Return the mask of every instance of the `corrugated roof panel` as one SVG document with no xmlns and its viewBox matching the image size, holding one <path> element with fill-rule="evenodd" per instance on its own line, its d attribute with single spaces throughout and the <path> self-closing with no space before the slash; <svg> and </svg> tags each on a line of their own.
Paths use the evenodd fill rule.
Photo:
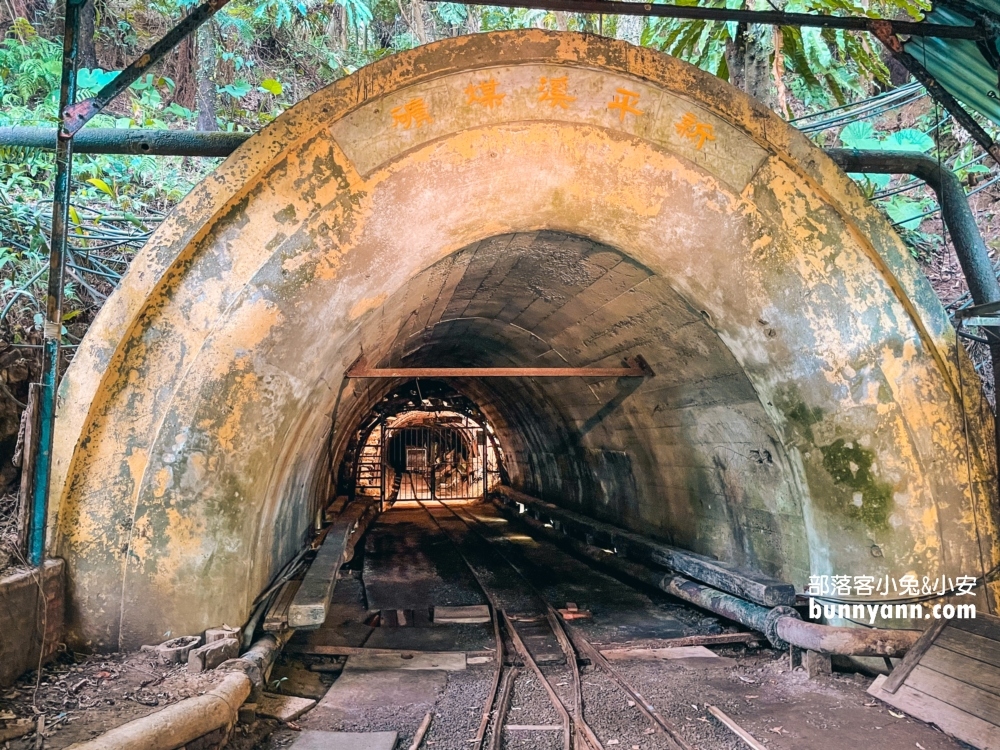
<svg viewBox="0 0 1000 750">
<path fill-rule="evenodd" d="M 998 72 L 986 60 L 976 43 L 968 40 L 913 37 L 904 45 L 907 52 L 924 65 L 935 79 L 958 100 L 1000 125 L 1000 89 L 998 85 Z M 928 22 L 957 26 L 972 25 L 971 20 L 956 12 L 938 7 L 925 17 Z M 1000 14 L 1000 3 L 993 0 L 969 0 L 969 2 L 991 12 Z"/>
</svg>

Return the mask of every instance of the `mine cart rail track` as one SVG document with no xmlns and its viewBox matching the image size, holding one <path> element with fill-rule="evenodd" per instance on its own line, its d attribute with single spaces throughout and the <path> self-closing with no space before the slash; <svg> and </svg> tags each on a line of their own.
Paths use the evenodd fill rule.
<svg viewBox="0 0 1000 750">
<path fill-rule="evenodd" d="M 665 733 L 669 748 L 676 750 L 696 750 L 680 734 L 676 726 L 663 717 L 583 635 L 565 623 L 561 615 L 513 562 L 485 535 L 476 528 L 479 522 L 441 501 L 419 501 L 435 525 L 455 543 L 455 548 L 490 603 L 497 645 L 496 672 L 485 702 L 480 726 L 472 745 L 475 750 L 482 749 L 492 719 L 488 750 L 499 750 L 516 679 L 521 670 L 517 665 L 506 666 L 504 641 L 501 630 L 501 621 L 523 665 L 535 674 L 561 721 L 563 730 L 563 750 L 602 750 L 603 744 L 586 720 L 579 666 L 580 659 L 585 659 L 606 674 L 651 723 L 655 731 Z M 545 617 L 566 659 L 566 665 L 570 674 L 572 697 L 568 708 L 551 678 L 545 674 L 526 646 L 514 621 L 500 604 L 496 593 L 465 554 L 451 533 L 432 513 L 429 504 L 445 509 L 501 558 L 515 577 L 545 605 Z"/>
</svg>

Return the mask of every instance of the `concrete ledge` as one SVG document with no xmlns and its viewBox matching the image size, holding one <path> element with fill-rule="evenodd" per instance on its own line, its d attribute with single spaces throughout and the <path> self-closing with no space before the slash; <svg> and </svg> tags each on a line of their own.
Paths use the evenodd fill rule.
<svg viewBox="0 0 1000 750">
<path fill-rule="evenodd" d="M 0 686 L 8 686 L 25 672 L 38 666 L 40 658 L 45 662 L 54 655 L 63 635 L 65 604 L 65 576 L 63 559 L 51 559 L 43 564 L 40 582 L 37 569 L 20 571 L 0 579 Z M 44 603 L 39 595 L 41 582 L 44 590 Z"/>
</svg>

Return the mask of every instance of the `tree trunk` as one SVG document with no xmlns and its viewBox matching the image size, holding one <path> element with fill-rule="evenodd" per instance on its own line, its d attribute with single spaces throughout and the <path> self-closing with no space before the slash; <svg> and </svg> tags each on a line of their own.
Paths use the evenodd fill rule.
<svg viewBox="0 0 1000 750">
<path fill-rule="evenodd" d="M 735 39 L 727 40 L 726 48 L 724 53 L 729 73 L 729 82 L 735 87 L 745 91 L 746 78 L 745 71 L 746 41 L 746 24 L 741 22 L 737 26 L 737 31 Z"/>
<path fill-rule="evenodd" d="M 81 8 L 79 32 L 78 63 L 79 68 L 93 69 L 98 68 L 98 64 L 95 45 L 96 21 L 96 10 L 95 6 L 96 0 L 89 0 Z"/>
<path fill-rule="evenodd" d="M 645 23 L 645 19 L 640 16 L 626 15 L 618 18 L 616 37 L 634 45 L 640 45 L 642 33 Z"/>
<path fill-rule="evenodd" d="M 754 24 L 748 27 L 744 69 L 745 81 L 745 91 L 752 97 L 773 108 L 773 98 L 771 92 L 771 71 L 770 50 L 767 42 L 772 34 L 771 27 Z"/>
<path fill-rule="evenodd" d="M 215 36 L 212 23 L 209 21 L 202 25 L 197 32 L 197 53 L 198 63 L 196 71 L 197 94 L 196 99 L 198 114 L 197 129 L 203 131 L 213 131 L 218 130 L 217 119 L 217 98 L 216 85 L 214 79 L 216 59 L 215 48 Z"/>
<path fill-rule="evenodd" d="M 195 73 L 196 65 L 194 35 L 188 35 L 178 44 L 173 69 L 173 78 L 175 82 L 175 88 L 173 98 L 174 102 L 190 110 L 197 109 L 197 83 L 195 79 Z"/>
<path fill-rule="evenodd" d="M 423 15 L 424 3 L 420 0 L 411 0 L 412 29 L 420 44 L 426 44 L 429 40 L 426 29 Z"/>
<path fill-rule="evenodd" d="M 771 69 L 770 50 L 766 40 L 771 37 L 771 29 L 757 24 L 750 25 L 738 23 L 736 39 L 727 42 L 725 56 L 729 74 L 730 83 L 773 109 L 774 104 L 771 88 Z"/>
</svg>

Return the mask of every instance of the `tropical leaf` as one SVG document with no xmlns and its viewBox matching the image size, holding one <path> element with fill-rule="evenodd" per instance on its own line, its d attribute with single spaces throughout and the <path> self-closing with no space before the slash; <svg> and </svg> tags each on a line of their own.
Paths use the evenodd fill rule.
<svg viewBox="0 0 1000 750">
<path fill-rule="evenodd" d="M 85 181 L 99 190 L 114 199 L 117 197 L 107 182 L 99 178 L 91 178 Z"/>
<path fill-rule="evenodd" d="M 261 89 L 276 96 L 281 95 L 283 91 L 283 86 L 278 80 L 271 78 L 263 80 L 260 85 Z"/>
<path fill-rule="evenodd" d="M 843 145 L 848 148 L 865 149 L 878 149 L 880 146 L 880 142 L 875 133 L 874 128 L 869 121 L 859 120 L 845 126 L 841 131 L 839 135 L 840 140 Z"/>
<path fill-rule="evenodd" d="M 911 199 L 903 195 L 896 195 L 884 204 L 884 209 L 894 223 L 905 229 L 913 230 L 918 228 L 922 220 L 922 216 L 926 211 L 924 202 Z"/>
<path fill-rule="evenodd" d="M 933 139 L 925 133 L 915 129 L 904 129 L 892 134 L 882 142 L 882 148 L 888 150 L 914 151 L 915 152 L 925 153 L 933 149 L 935 144 Z"/>
</svg>

